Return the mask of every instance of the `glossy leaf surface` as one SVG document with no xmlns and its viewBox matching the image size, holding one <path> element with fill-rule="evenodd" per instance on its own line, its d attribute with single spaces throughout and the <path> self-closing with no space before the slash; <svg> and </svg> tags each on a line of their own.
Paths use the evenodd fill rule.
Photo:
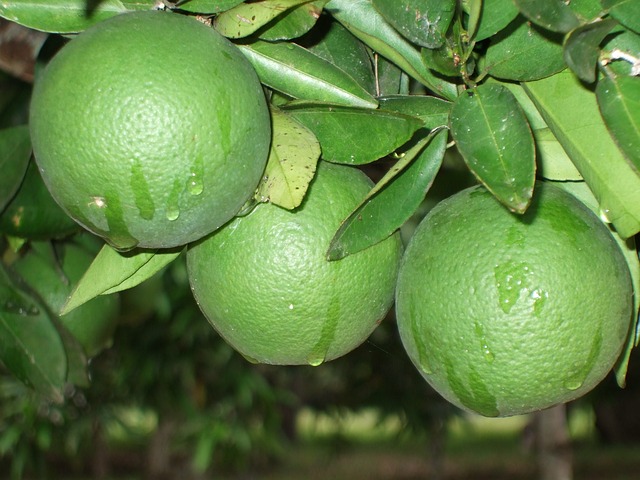
<svg viewBox="0 0 640 480">
<path fill-rule="evenodd" d="M 457 146 L 469 168 L 480 181 L 506 206 L 513 211 L 519 213 L 526 211 L 532 196 L 535 179 L 535 151 L 533 138 L 529 125 L 522 109 L 512 93 L 505 87 L 498 84 L 487 83 L 462 94 L 452 107 L 450 122 L 451 132 Z"/>
<path fill-rule="evenodd" d="M 318 139 L 322 148 L 322 159 L 332 162 L 356 165 L 372 162 L 393 152 L 410 139 L 416 130 L 422 126 L 422 122 L 417 118 L 388 111 L 315 104 L 297 104 L 285 109 L 289 114 L 312 131 Z"/>
</svg>

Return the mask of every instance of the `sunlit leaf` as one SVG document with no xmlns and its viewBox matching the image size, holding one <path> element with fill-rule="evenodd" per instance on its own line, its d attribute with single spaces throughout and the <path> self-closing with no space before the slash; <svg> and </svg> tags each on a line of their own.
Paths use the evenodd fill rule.
<svg viewBox="0 0 640 480">
<path fill-rule="evenodd" d="M 327 161 L 357 165 L 371 162 L 390 154 L 408 141 L 423 124 L 418 118 L 388 111 L 317 104 L 295 104 L 285 109 L 289 114 L 312 131 L 318 139 L 322 148 L 322 158 Z"/>
<path fill-rule="evenodd" d="M 18 190 L 20 186 L 28 165 L 31 153 L 31 146 L 28 127 L 24 126 L 19 126 L 0 130 L 0 171 L 3 173 L 0 176 L 0 212 L 2 212 Z"/>
<path fill-rule="evenodd" d="M 27 385 L 54 401 L 61 402 L 63 398 L 62 392 L 67 376 L 67 360 L 62 340 L 49 315 L 45 308 L 26 292 L 18 288 L 5 269 L 0 266 L 0 361 L 19 379 Z"/>
<path fill-rule="evenodd" d="M 316 24 L 321 15 L 322 9 L 327 0 L 318 0 L 320 1 L 307 2 L 290 9 L 265 26 L 263 29 L 258 32 L 261 39 L 269 41 L 274 41 L 296 39 L 310 31 Z"/>
<path fill-rule="evenodd" d="M 522 109 L 512 93 L 505 87 L 498 84 L 486 83 L 461 95 L 452 107 L 450 122 L 451 132 L 458 148 L 469 168 L 480 181 L 506 206 L 514 212 L 523 213 L 527 209 L 532 196 L 535 179 L 535 151 L 533 138 L 529 125 Z"/>
<path fill-rule="evenodd" d="M 121 253 L 106 245 L 99 252 L 70 296 L 59 314 L 63 315 L 92 299 L 100 295 L 114 293 L 134 287 L 152 276 L 174 260 L 180 255 L 182 249 L 158 250 L 134 250 L 130 252 Z"/>
<path fill-rule="evenodd" d="M 229 38 L 241 38 L 252 34 L 270 22 L 290 9 L 309 0 L 261 0 L 255 2 L 243 3 L 216 16 L 213 24 L 215 29 L 223 35 Z"/>
<path fill-rule="evenodd" d="M 640 178 L 615 144 L 600 114 L 595 94 L 584 87 L 572 72 L 566 71 L 545 79 L 524 84 L 526 90 L 547 123 L 598 200 L 601 211 L 614 225 L 618 233 L 625 239 L 640 232 Z"/>
<path fill-rule="evenodd" d="M 414 213 L 423 200 L 441 166 L 446 147 L 447 133 L 446 129 L 441 129 L 419 141 L 401 157 L 394 167 L 381 179 L 367 196 L 342 224 L 332 240 L 327 254 L 328 260 L 338 260 L 369 247 L 388 237 L 408 220 Z"/>
<path fill-rule="evenodd" d="M 330 20 L 326 15 L 320 22 L 330 22 L 328 26 L 324 23 L 319 26 L 323 32 L 320 38 L 312 37 L 309 44 L 304 44 L 310 51 L 341 69 L 349 75 L 362 87 L 372 95 L 376 92 L 373 66 L 370 53 L 366 46 L 338 22 Z"/>
<path fill-rule="evenodd" d="M 640 34 L 640 3 L 636 0 L 601 0 L 602 6 L 605 9 L 609 11 L 610 15 L 628 28 Z"/>
<path fill-rule="evenodd" d="M 456 7 L 456 0 L 372 0 L 374 7 L 387 21 L 406 38 L 417 45 L 429 48 L 439 48 L 444 42 L 446 33 L 453 18 Z"/>
<path fill-rule="evenodd" d="M 526 16 L 530 21 L 546 29 L 562 33 L 566 33 L 577 27 L 580 23 L 578 18 L 567 4 L 561 0 L 513 0 L 522 14 Z"/>
<path fill-rule="evenodd" d="M 376 10 L 370 0 L 332 0 L 326 4 L 325 9 L 357 37 L 375 51 L 394 63 L 412 77 L 434 92 L 448 99 L 453 99 L 457 96 L 456 85 L 436 76 L 426 67 L 418 50 L 401 36 Z"/>
<path fill-rule="evenodd" d="M 481 41 L 494 35 L 506 27 L 512 21 L 516 18 L 519 12 L 513 1 L 514 0 L 484 0 L 477 30 L 474 37 L 475 41 Z"/>
<path fill-rule="evenodd" d="M 640 77 L 607 77 L 600 80 L 597 85 L 596 92 L 599 107 L 606 124 L 619 148 L 634 167 L 640 172 Z"/>
<path fill-rule="evenodd" d="M 437 97 L 418 95 L 395 95 L 391 96 L 379 97 L 380 107 L 381 109 L 393 111 L 420 118 L 423 122 L 426 128 L 431 129 L 448 125 L 450 112 L 452 103 Z"/>
<path fill-rule="evenodd" d="M 596 66 L 600 53 L 600 44 L 606 36 L 618 23 L 612 19 L 605 19 L 600 21 L 583 25 L 575 29 L 568 34 L 564 43 L 564 59 L 567 65 L 579 78 L 588 83 L 593 83 L 596 79 Z"/>
<path fill-rule="evenodd" d="M 526 81 L 546 77 L 558 72 L 565 68 L 560 38 L 555 38 L 520 17 L 495 36 L 491 38 L 491 42 L 481 65 L 483 70 L 496 78 L 519 81 Z"/>
<path fill-rule="evenodd" d="M 181 0 L 176 3 L 176 7 L 184 11 L 205 14 L 213 14 L 223 12 L 243 3 L 244 0 Z"/>
<path fill-rule="evenodd" d="M 308 186 L 314 175 L 321 150 L 318 141 L 312 132 L 289 115 L 274 108 L 272 112 L 273 138 L 269 158 L 262 181 L 258 187 L 256 196 L 259 201 L 268 201 L 283 208 L 292 209 L 300 205 L 306 193 Z"/>
<path fill-rule="evenodd" d="M 278 43 L 272 43 L 259 41 L 246 45 L 239 45 L 241 50 L 252 64 L 256 70 L 262 82 L 267 86 L 298 99 L 321 101 L 343 105 L 375 108 L 378 102 L 351 77 L 342 70 L 304 48 L 298 45 L 286 42 Z"/>
<path fill-rule="evenodd" d="M 9 2 L 0 2 L 0 16 L 33 29 L 56 33 L 72 33 L 79 32 L 92 25 L 115 15 L 130 11 L 151 9 L 155 4 L 155 0 L 103 0 L 99 2 L 89 2 L 85 0 L 59 0 L 47 2 L 28 0 L 13 0 Z"/>
</svg>

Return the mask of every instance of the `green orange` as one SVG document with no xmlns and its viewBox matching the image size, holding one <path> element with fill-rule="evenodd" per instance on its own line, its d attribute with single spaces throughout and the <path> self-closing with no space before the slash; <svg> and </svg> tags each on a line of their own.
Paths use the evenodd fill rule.
<svg viewBox="0 0 640 480">
<path fill-rule="evenodd" d="M 194 18 L 169 12 L 145 11 L 118 15 L 92 26 L 65 45 L 53 58 L 35 84 L 30 113 L 30 129 L 35 156 L 44 180 L 54 198 L 71 217 L 91 231 L 103 237 L 116 248 L 126 250 L 134 247 L 165 248 L 186 244 L 208 234 L 232 218 L 253 193 L 265 167 L 270 141 L 270 118 L 262 87 L 253 68 L 237 48 L 214 30 Z"/>
<path fill-rule="evenodd" d="M 419 225 L 407 247 L 400 269 L 396 298 L 397 321 L 403 343 L 412 361 L 427 381 L 448 400 L 463 409 L 489 416 L 508 416 L 535 411 L 578 398 L 588 392 L 606 376 L 618 358 L 628 333 L 633 309 L 633 291 L 629 270 L 623 254 L 607 227 L 586 207 L 570 194 L 553 184 L 538 183 L 531 206 L 523 216 L 510 213 L 482 186 L 466 189 L 439 203 Z"/>
<path fill-rule="evenodd" d="M 210 236 L 190 246 L 187 255 L 188 272 L 193 293 L 205 316 L 226 341 L 251 361 L 272 364 L 306 364 L 317 365 L 348 353 L 366 340 L 391 307 L 402 247 L 398 233 L 371 247 L 337 261 L 328 261 L 326 255 L 330 242 L 341 223 L 371 189 L 372 183 L 362 172 L 354 168 L 321 162 L 302 205 L 291 212 L 271 204 L 260 204 L 247 216 L 237 218 Z"/>
</svg>

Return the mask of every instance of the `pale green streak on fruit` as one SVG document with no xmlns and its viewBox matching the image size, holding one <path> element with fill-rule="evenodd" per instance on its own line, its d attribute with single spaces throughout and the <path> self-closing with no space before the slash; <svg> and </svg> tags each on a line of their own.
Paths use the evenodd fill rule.
<svg viewBox="0 0 640 480">
<path fill-rule="evenodd" d="M 135 204 L 142 218 L 146 220 L 152 220 L 155 214 L 155 205 L 151 195 L 148 183 L 145 177 L 141 163 L 139 161 L 135 161 L 131 168 L 131 188 L 134 193 L 135 199 Z"/>
</svg>

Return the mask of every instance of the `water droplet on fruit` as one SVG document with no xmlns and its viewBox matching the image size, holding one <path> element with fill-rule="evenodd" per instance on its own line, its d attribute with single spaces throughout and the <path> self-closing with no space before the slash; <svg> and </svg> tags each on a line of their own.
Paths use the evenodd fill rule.
<svg viewBox="0 0 640 480">
<path fill-rule="evenodd" d="M 432 375 L 433 373 L 433 369 L 427 359 L 425 354 L 419 354 L 418 365 L 419 368 L 422 373 L 428 375 Z"/>
<path fill-rule="evenodd" d="M 189 180 L 187 184 L 187 189 L 190 194 L 195 196 L 199 195 L 203 192 L 204 188 L 203 182 L 201 177 L 194 172 L 191 172 Z"/>
<path fill-rule="evenodd" d="M 179 218 L 180 212 L 177 206 L 168 206 L 166 212 L 166 216 L 167 220 L 171 221 L 175 221 Z"/>
<path fill-rule="evenodd" d="M 610 210 L 605 208 L 606 209 L 600 209 L 599 214 L 599 218 L 600 218 L 602 222 L 607 223 L 611 223 L 611 222 L 608 217 L 609 213 L 610 215 Z"/>
<path fill-rule="evenodd" d="M 178 219 L 180 212 L 179 205 L 180 195 L 182 191 L 182 186 L 180 181 L 176 179 L 174 183 L 168 199 L 165 214 L 166 218 L 170 221 L 174 221 Z"/>
<path fill-rule="evenodd" d="M 312 352 L 307 358 L 307 362 L 310 366 L 314 366 L 315 367 L 321 365 L 325 360 L 325 356 L 320 354 L 316 352 Z"/>
<path fill-rule="evenodd" d="M 575 378 L 570 378 L 565 381 L 564 383 L 564 387 L 568 389 L 573 391 L 576 390 L 582 386 L 583 382 L 579 379 L 574 377 Z"/>
<path fill-rule="evenodd" d="M 476 337 L 479 341 L 481 349 L 482 354 L 485 359 L 488 363 L 493 363 L 495 357 L 488 344 L 485 332 L 485 328 L 480 322 L 476 321 L 474 325 L 475 333 Z"/>
<path fill-rule="evenodd" d="M 260 362 L 256 359 L 250 356 L 245 354 L 241 354 L 249 363 L 254 364 L 259 364 Z"/>
</svg>

